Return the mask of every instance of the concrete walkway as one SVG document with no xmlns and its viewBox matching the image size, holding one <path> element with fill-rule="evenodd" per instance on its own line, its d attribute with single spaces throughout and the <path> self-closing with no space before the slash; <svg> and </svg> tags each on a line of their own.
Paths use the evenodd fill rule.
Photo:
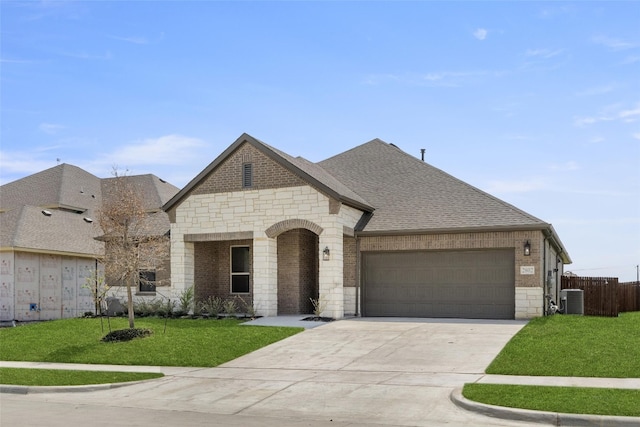
<svg viewBox="0 0 640 427">
<path fill-rule="evenodd" d="M 67 414 L 60 421 L 69 420 L 66 406 L 90 408 L 95 412 L 104 411 L 105 406 L 119 409 L 136 408 L 138 415 L 175 410 L 196 422 L 203 413 L 225 425 L 332 425 L 442 426 L 449 425 L 510 426 L 537 423 L 557 424 L 560 415 L 532 411 L 510 410 L 466 401 L 458 391 L 468 382 L 627 388 L 640 388 L 640 379 L 616 379 L 496 376 L 483 374 L 486 367 L 511 337 L 523 326 L 525 322 L 416 319 L 352 319 L 322 324 L 215 368 L 189 368 L 99 365 L 77 365 L 16 362 L 0 362 L 0 366 L 157 372 L 164 372 L 165 378 L 114 388 L 109 385 L 54 388 L 35 387 L 23 388 L 5 386 L 3 391 L 26 394 L 22 396 L 5 394 L 2 398 L 2 421 L 19 419 L 21 407 L 40 405 L 54 413 Z M 563 425 L 579 425 L 586 420 L 593 425 L 640 425 L 640 417 L 562 417 Z M 90 393 L 75 393 L 71 390 L 94 391 Z M 142 419 L 135 425 L 148 425 Z M 48 425 L 56 425 L 49 416 Z"/>
</svg>

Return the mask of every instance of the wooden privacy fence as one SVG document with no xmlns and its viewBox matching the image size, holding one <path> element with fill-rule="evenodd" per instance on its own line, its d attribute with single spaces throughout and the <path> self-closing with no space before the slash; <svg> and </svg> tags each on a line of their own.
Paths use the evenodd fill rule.
<svg viewBox="0 0 640 427">
<path fill-rule="evenodd" d="M 637 282 L 623 283 L 618 283 L 618 278 L 594 277 L 578 277 L 562 276 L 561 281 L 561 289 L 581 289 L 584 293 L 584 315 L 616 317 L 620 312 L 635 311 L 640 311 L 640 286 Z"/>
<path fill-rule="evenodd" d="M 618 283 L 618 308 L 620 313 L 621 312 L 640 311 L 640 282 L 627 282 L 623 283 Z"/>
</svg>

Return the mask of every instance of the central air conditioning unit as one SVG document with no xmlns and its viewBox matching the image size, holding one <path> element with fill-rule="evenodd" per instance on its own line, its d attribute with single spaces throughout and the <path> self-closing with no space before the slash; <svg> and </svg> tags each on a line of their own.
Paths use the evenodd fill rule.
<svg viewBox="0 0 640 427">
<path fill-rule="evenodd" d="M 584 294 L 583 290 L 577 289 L 564 289 L 560 291 L 560 296 L 562 303 L 564 306 L 564 314 L 573 314 L 584 315 Z"/>
</svg>

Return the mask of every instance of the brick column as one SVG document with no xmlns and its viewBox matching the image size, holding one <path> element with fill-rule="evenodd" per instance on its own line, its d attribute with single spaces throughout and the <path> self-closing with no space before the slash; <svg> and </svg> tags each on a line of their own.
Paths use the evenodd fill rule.
<svg viewBox="0 0 640 427">
<path fill-rule="evenodd" d="M 265 316 L 277 316 L 277 241 L 275 238 L 261 237 L 255 237 L 253 243 L 253 294 L 254 306 L 258 315 Z"/>
</svg>

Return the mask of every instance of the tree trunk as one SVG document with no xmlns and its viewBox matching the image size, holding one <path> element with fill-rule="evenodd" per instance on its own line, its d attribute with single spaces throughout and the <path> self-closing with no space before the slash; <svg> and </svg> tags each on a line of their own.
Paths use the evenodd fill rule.
<svg viewBox="0 0 640 427">
<path fill-rule="evenodd" d="M 132 293 L 132 283 L 135 278 L 136 277 L 132 277 L 131 280 L 126 280 L 127 286 L 128 309 L 128 312 L 129 328 L 133 329 L 135 327 L 134 324 L 134 307 Z"/>
</svg>

